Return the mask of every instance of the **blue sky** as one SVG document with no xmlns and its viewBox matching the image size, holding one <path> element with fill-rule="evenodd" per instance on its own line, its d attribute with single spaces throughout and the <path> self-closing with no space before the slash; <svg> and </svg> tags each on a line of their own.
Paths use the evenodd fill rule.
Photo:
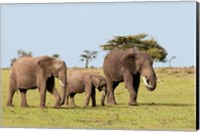
<svg viewBox="0 0 200 132">
<path fill-rule="evenodd" d="M 80 67 L 84 67 L 84 62 L 81 62 L 79 57 L 83 50 L 95 50 L 99 52 L 97 59 L 92 61 L 90 65 L 98 67 L 102 66 L 104 57 L 108 52 L 101 50 L 99 46 L 116 36 L 134 35 L 140 33 L 147 33 L 151 37 L 155 38 L 161 46 L 162 46 L 167 50 L 168 54 L 167 59 L 173 56 L 178 56 L 172 63 L 172 66 L 190 66 L 195 65 L 196 36 L 195 29 L 196 31 L 195 8 L 195 1 L 191 2 L 140 2 L 118 3 L 101 3 L 51 4 L 7 4 L 1 5 L 1 59 L 1 67 L 9 67 L 11 58 L 16 57 L 19 49 L 32 52 L 33 56 L 52 55 L 55 53 L 59 54 L 61 59 L 65 60 L 69 68 L 75 66 Z M 168 66 L 168 63 L 154 63 L 154 67 L 163 66 Z"/>
</svg>

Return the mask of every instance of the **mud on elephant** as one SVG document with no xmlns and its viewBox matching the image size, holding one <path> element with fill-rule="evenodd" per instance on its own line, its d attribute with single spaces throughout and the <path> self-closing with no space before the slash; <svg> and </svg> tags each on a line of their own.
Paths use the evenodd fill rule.
<svg viewBox="0 0 200 132">
<path fill-rule="evenodd" d="M 89 72 L 85 71 L 73 71 L 67 78 L 68 85 L 66 97 L 66 103 L 67 107 L 69 104 L 72 108 L 73 107 L 75 106 L 74 97 L 77 93 L 81 93 L 85 92 L 86 96 L 84 107 L 86 107 L 90 104 L 89 103 L 91 97 L 92 105 L 92 106 L 96 106 L 96 93 L 95 89 L 98 89 L 100 92 L 103 91 L 103 94 L 101 100 L 101 105 L 104 105 L 104 102 L 107 91 L 107 86 L 106 81 L 104 77 L 96 73 Z M 70 104 L 69 101 L 69 96 L 70 98 Z"/>
<path fill-rule="evenodd" d="M 13 65 L 11 69 L 10 75 L 9 90 L 9 94 L 7 104 L 7 106 L 14 106 L 12 103 L 13 98 L 14 94 L 17 90 L 19 90 L 21 94 L 21 107 L 28 107 L 27 99 L 26 98 L 26 94 L 27 90 L 32 89 L 38 88 L 39 89 L 40 97 L 40 106 L 41 108 L 45 107 L 46 95 L 46 90 L 52 94 L 56 99 L 56 102 L 55 107 L 58 108 L 62 106 L 60 105 L 64 104 L 64 102 L 66 94 L 67 75 L 66 74 L 67 68 L 65 62 L 59 59 L 56 59 L 52 57 L 46 56 L 43 56 L 39 57 L 23 57 L 17 60 L 16 61 Z M 59 79 L 62 87 L 62 100 L 56 88 L 55 87 L 55 77 Z"/>
<path fill-rule="evenodd" d="M 115 88 L 117 87 L 120 82 L 124 82 L 125 86 L 128 90 L 130 95 L 129 105 L 137 105 L 137 98 L 138 90 L 140 82 L 140 77 L 142 74 L 144 82 L 148 90 L 153 91 L 156 87 L 156 76 L 155 72 L 153 68 L 153 62 L 149 55 L 147 53 L 139 51 L 137 48 L 131 48 L 126 50 L 121 50 L 117 49 L 112 51 L 106 56 L 104 60 L 103 69 L 107 82 L 107 87 L 108 91 L 107 98 L 107 103 L 113 105 L 113 104 L 117 104 L 115 99 L 114 92 Z"/>
</svg>

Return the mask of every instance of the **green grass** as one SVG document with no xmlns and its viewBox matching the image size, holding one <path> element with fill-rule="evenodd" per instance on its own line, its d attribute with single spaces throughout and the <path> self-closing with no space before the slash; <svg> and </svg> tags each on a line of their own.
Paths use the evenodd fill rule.
<svg viewBox="0 0 200 132">
<path fill-rule="evenodd" d="M 195 73 L 192 69 L 176 69 L 160 68 L 156 69 L 157 75 L 164 84 L 163 85 L 159 84 L 154 92 L 150 92 L 147 90 L 142 82 L 139 90 L 138 101 L 139 106 L 134 107 L 128 105 L 129 95 L 128 90 L 124 88 L 124 84 L 122 82 L 116 89 L 115 95 L 118 105 L 114 106 L 101 106 L 100 101 L 101 93 L 97 92 L 97 107 L 93 108 L 94 107 L 83 108 L 84 101 L 85 99 L 84 94 L 78 94 L 75 96 L 75 100 L 77 107 L 73 108 L 68 108 L 64 105 L 61 109 L 55 109 L 53 108 L 55 101 L 54 97 L 48 93 L 47 96 L 46 109 L 39 109 L 39 95 L 38 90 L 29 90 L 27 96 L 28 103 L 31 107 L 27 108 L 21 108 L 20 105 L 21 98 L 19 92 L 15 94 L 13 103 L 16 107 L 6 107 L 8 92 L 9 70 L 2 70 L 2 78 L 1 82 L 2 94 L 2 127 L 18 127 L 63 128 L 85 128 L 108 129 L 118 129 L 151 130 L 195 130 L 196 126 L 196 110 Z M 56 82 L 57 89 L 61 92 L 61 89 L 58 82 Z M 102 70 L 95 69 L 91 71 L 96 71 L 102 74 Z"/>
</svg>

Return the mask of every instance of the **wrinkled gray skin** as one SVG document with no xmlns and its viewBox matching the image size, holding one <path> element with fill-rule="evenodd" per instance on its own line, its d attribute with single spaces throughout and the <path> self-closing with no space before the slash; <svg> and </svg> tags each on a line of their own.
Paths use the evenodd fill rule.
<svg viewBox="0 0 200 132">
<path fill-rule="evenodd" d="M 107 98 L 107 103 L 111 105 L 117 104 L 115 99 L 114 92 L 115 88 L 117 87 L 120 82 L 124 82 L 125 86 L 128 90 L 130 95 L 129 105 L 133 105 L 131 106 L 137 105 L 137 98 L 138 90 L 140 82 L 140 77 L 141 75 L 146 78 L 146 84 L 145 84 L 148 90 L 153 91 L 156 87 L 156 75 L 153 68 L 153 64 L 152 60 L 148 54 L 144 52 L 139 51 L 137 48 L 132 48 L 125 50 L 121 50 L 117 49 L 112 51 L 106 56 L 104 60 L 103 69 L 107 82 L 107 87 L 108 91 Z"/>
<path fill-rule="evenodd" d="M 67 68 L 64 61 L 50 57 L 46 56 L 43 56 L 39 57 L 23 57 L 17 60 L 14 64 L 11 69 L 10 75 L 9 90 L 9 94 L 7 104 L 7 106 L 14 106 L 12 103 L 13 98 L 15 91 L 19 90 L 21 94 L 21 107 L 28 107 L 28 104 L 26 98 L 26 94 L 27 90 L 32 89 L 38 88 L 39 89 L 40 97 L 40 107 L 43 108 L 45 107 L 46 95 L 46 90 L 52 94 L 56 99 L 56 103 L 55 106 L 56 108 L 60 108 L 63 103 L 64 105 L 64 102 L 66 94 L 66 82 L 67 78 L 66 74 Z M 62 83 L 61 84 L 63 91 L 62 96 L 62 100 L 56 88 L 55 87 L 55 77 L 59 79 Z"/>
<path fill-rule="evenodd" d="M 74 107 L 75 105 L 74 98 L 75 94 L 80 93 L 81 93 L 85 92 L 86 96 L 84 107 L 86 107 L 90 104 L 89 103 L 91 97 L 92 105 L 92 106 L 96 106 L 96 93 L 95 89 L 97 89 L 100 91 L 104 90 L 103 91 L 103 96 L 102 94 L 101 104 L 104 105 L 104 102 L 106 94 L 107 90 L 106 92 L 107 87 L 105 78 L 102 76 L 96 73 L 93 73 L 85 71 L 73 71 L 67 78 L 68 85 L 66 97 L 66 105 L 69 106 Z M 69 96 L 70 98 L 70 104 L 69 101 Z"/>
</svg>

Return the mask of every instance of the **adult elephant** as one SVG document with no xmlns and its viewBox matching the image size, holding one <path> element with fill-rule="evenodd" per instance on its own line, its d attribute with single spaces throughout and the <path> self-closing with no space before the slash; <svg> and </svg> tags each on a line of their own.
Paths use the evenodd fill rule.
<svg viewBox="0 0 200 132">
<path fill-rule="evenodd" d="M 104 102 L 107 91 L 107 88 L 106 79 L 102 76 L 96 73 L 89 72 L 85 71 L 73 71 L 67 78 L 68 85 L 66 97 L 66 103 L 67 107 L 69 104 L 69 96 L 70 98 L 70 106 L 74 107 L 75 105 L 74 98 L 75 94 L 80 93 L 81 93 L 85 92 L 86 96 L 84 107 L 86 107 L 89 105 L 90 97 L 92 101 L 92 106 L 96 106 L 96 95 L 95 88 L 99 90 L 100 92 L 103 91 L 104 91 L 101 99 L 101 104 L 104 105 Z"/>
<path fill-rule="evenodd" d="M 56 99 L 56 103 L 55 106 L 57 108 L 61 107 L 61 105 L 65 103 L 64 102 L 66 94 L 66 87 L 67 81 L 66 83 L 67 78 L 66 74 L 67 68 L 65 62 L 59 59 L 56 59 L 52 57 L 46 56 L 43 56 L 39 57 L 23 57 L 18 59 L 13 65 L 11 69 L 10 75 L 9 90 L 9 95 L 7 103 L 7 106 L 14 106 L 12 103 L 13 98 L 15 91 L 19 90 L 21 94 L 21 107 L 28 107 L 28 104 L 26 98 L 26 94 L 27 90 L 32 89 L 38 88 L 39 89 L 40 97 L 40 106 L 41 108 L 45 107 L 46 95 L 46 90 L 52 94 Z M 59 79 L 63 90 L 62 96 L 62 100 L 56 88 L 55 87 L 55 77 Z"/>
<path fill-rule="evenodd" d="M 115 98 L 114 94 L 114 90 L 118 85 L 120 82 L 124 82 L 125 86 L 128 90 L 130 95 L 129 105 L 133 105 L 131 106 L 137 105 L 137 95 L 140 82 L 140 75 L 144 76 L 143 77 L 144 82 L 148 90 L 153 91 L 156 87 L 156 75 L 153 68 L 153 62 L 149 55 L 147 53 L 139 51 L 137 48 L 132 48 L 125 50 L 121 50 L 117 49 L 112 51 L 106 56 L 104 60 L 103 69 L 107 82 L 107 87 L 108 91 L 107 98 L 107 103 L 113 105 L 113 104 L 117 104 Z"/>
</svg>

